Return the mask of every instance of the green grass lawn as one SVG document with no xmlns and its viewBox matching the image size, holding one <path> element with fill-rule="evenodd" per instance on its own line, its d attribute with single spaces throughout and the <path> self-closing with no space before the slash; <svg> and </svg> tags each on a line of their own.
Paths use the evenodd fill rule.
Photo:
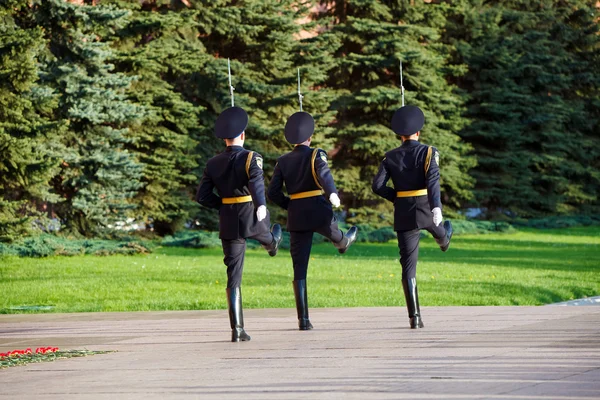
<svg viewBox="0 0 600 400">
<path fill-rule="evenodd" d="M 158 248 L 153 254 L 130 256 L 93 256 L 53 257 L 41 259 L 9 257 L 0 258 L 0 313 L 118 311 L 219 309 L 226 308 L 225 288 L 226 276 L 221 249 Z M 522 230 L 514 234 L 467 235 L 455 237 L 449 251 L 443 254 L 430 236 L 422 240 L 417 275 L 421 306 L 464 305 L 538 305 L 585 297 L 600 295 L 600 227 L 580 227 L 557 230 Z M 329 243 L 313 247 L 308 277 L 310 307 L 396 306 L 404 304 L 396 242 L 383 244 L 356 244 L 343 256 Z M 283 250 L 274 258 L 269 257 L 263 249 L 247 251 L 243 285 L 244 307 L 249 308 L 294 307 L 291 259 L 288 251 Z M 52 306 L 45 310 L 35 306 Z"/>
</svg>

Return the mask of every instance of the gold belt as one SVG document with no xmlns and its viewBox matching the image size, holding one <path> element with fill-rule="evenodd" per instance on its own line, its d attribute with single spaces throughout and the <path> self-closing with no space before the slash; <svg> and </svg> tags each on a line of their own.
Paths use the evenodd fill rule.
<svg viewBox="0 0 600 400">
<path fill-rule="evenodd" d="M 290 197 L 291 200 L 306 198 L 319 196 L 323 194 L 323 190 L 311 190 L 313 191 L 298 192 L 300 193 L 291 194 Z"/>
<path fill-rule="evenodd" d="M 427 194 L 427 189 L 419 189 L 421 190 L 402 191 L 398 191 L 397 193 L 397 197 L 407 197 L 426 196 Z"/>
<path fill-rule="evenodd" d="M 249 195 L 246 196 L 243 196 L 227 198 L 222 198 L 222 204 L 231 204 L 242 203 L 251 202 L 253 198 Z"/>
</svg>

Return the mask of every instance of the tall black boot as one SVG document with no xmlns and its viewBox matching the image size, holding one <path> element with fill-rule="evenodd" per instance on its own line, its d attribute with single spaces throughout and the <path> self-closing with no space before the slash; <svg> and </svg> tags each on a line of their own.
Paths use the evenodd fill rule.
<svg viewBox="0 0 600 400">
<path fill-rule="evenodd" d="M 226 288 L 230 323 L 232 331 L 232 342 L 246 341 L 250 341 L 251 337 L 244 332 L 244 326 L 242 304 L 241 287 L 236 287 L 232 288 Z"/>
<path fill-rule="evenodd" d="M 269 255 L 272 257 L 276 255 L 280 244 L 283 238 L 282 229 L 280 224 L 277 223 L 272 226 L 271 231 L 273 238 L 272 242 L 268 245 L 262 245 L 267 250 Z"/>
<path fill-rule="evenodd" d="M 416 278 L 411 278 L 409 279 L 402 279 L 402 282 L 406 301 L 409 318 L 410 326 L 411 329 L 416 329 L 424 327 L 421 317 L 418 296 L 417 285 Z"/>
<path fill-rule="evenodd" d="M 299 330 L 308 330 L 313 329 L 313 327 L 309 320 L 308 308 L 307 299 L 307 292 L 306 279 L 302 280 L 294 280 L 293 283 L 299 326 Z"/>
<path fill-rule="evenodd" d="M 444 221 L 443 225 L 445 229 L 446 233 L 445 237 L 444 237 L 440 239 L 436 239 L 436 241 L 440 247 L 440 248 L 444 253 L 448 250 L 450 243 L 451 238 L 453 234 L 453 229 L 452 225 L 450 221 Z"/>
<path fill-rule="evenodd" d="M 356 241 L 357 235 L 357 228 L 356 226 L 352 226 L 346 233 L 343 237 L 341 241 L 337 243 L 333 243 L 334 245 L 338 250 L 340 254 L 341 254 L 345 253 L 350 246 Z"/>
</svg>

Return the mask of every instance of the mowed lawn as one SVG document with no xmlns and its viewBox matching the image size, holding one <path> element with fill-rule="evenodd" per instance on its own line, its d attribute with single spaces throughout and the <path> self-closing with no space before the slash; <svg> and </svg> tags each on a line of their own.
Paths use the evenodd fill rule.
<svg viewBox="0 0 600 400">
<path fill-rule="evenodd" d="M 41 259 L 9 257 L 0 258 L 0 313 L 226 309 L 226 276 L 221 249 L 157 248 L 153 254 L 130 256 L 95 256 L 53 257 Z M 600 227 L 579 227 L 557 230 L 523 230 L 513 234 L 466 235 L 455 237 L 448 253 L 442 253 L 430 237 L 422 239 L 417 277 L 421 306 L 468 305 L 540 305 L 573 299 L 600 295 Z M 395 242 L 383 244 L 355 244 L 345 255 L 341 255 L 329 244 L 314 246 L 309 268 L 308 283 L 309 307 L 404 306 L 397 246 Z M 244 308 L 294 308 L 291 259 L 286 249 L 272 259 L 261 249 L 247 251 L 243 285 Z"/>
</svg>

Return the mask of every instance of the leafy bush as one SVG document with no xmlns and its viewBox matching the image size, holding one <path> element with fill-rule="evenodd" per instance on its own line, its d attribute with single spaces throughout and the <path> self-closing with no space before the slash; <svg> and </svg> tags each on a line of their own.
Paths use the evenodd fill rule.
<svg viewBox="0 0 600 400">
<path fill-rule="evenodd" d="M 176 247 L 199 248 L 208 248 L 221 246 L 221 241 L 219 238 L 219 232 L 201 231 L 182 231 L 170 236 L 165 236 L 161 243 L 163 246 Z"/>
<path fill-rule="evenodd" d="M 469 220 L 451 220 L 454 231 L 454 234 L 460 235 L 463 234 L 482 234 L 503 232 L 506 233 L 512 233 L 516 231 L 512 225 L 503 221 L 491 221 Z"/>
<path fill-rule="evenodd" d="M 575 215 L 573 216 L 556 216 L 534 219 L 524 220 L 526 219 L 521 219 L 513 221 L 513 225 L 518 226 L 529 227 L 541 229 L 557 229 L 578 226 L 583 226 L 600 225 L 600 216 L 590 215 Z"/>
<path fill-rule="evenodd" d="M 24 257 L 46 257 L 56 255 L 64 255 L 68 256 L 89 254 L 96 255 L 130 254 L 147 253 L 151 252 L 152 247 L 151 242 L 146 242 L 130 240 L 126 241 L 117 241 L 93 239 L 73 239 L 47 234 L 19 239 L 9 244 L 4 244 L 0 243 L 0 255 L 14 255 Z"/>
</svg>

